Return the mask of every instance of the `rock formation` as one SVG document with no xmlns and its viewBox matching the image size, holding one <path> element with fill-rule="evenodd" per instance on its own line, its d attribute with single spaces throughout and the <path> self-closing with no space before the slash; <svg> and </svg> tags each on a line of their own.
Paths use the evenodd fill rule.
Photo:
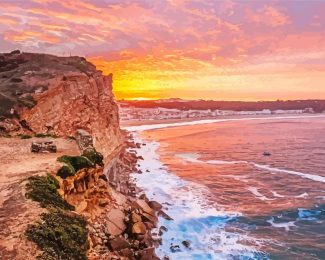
<svg viewBox="0 0 325 260">
<path fill-rule="evenodd" d="M 107 156 L 121 144 L 122 137 L 119 127 L 118 109 L 112 93 L 112 75 L 105 76 L 82 57 L 58 57 L 50 55 L 26 53 L 11 53 L 9 54 L 0 54 L 0 100 L 2 104 L 0 114 L 0 132 L 22 132 L 51 134 L 59 136 L 75 136 L 78 129 L 84 130 L 92 134 L 94 145 L 97 150 Z"/>
<path fill-rule="evenodd" d="M 20 176 L 12 183 L 0 185 L 1 194 L 5 194 L 2 204 L 0 222 L 1 229 L 0 240 L 9 237 L 11 241 L 0 246 L 0 258 L 13 259 L 34 259 L 41 250 L 29 242 L 23 232 L 29 223 L 35 220 L 40 223 L 39 206 L 13 208 L 19 202 L 28 205 L 32 203 L 24 198 L 25 188 L 21 183 L 28 177 L 37 175 L 40 180 L 46 171 L 59 183 L 50 189 L 40 189 L 42 194 L 49 190 L 56 194 L 56 200 L 69 205 L 70 213 L 64 212 L 69 221 L 76 216 L 81 216 L 87 221 L 82 227 L 83 238 L 87 235 L 87 252 L 88 259 L 157 259 L 153 247 L 161 240 L 150 231 L 158 225 L 158 215 L 171 219 L 163 210 L 159 203 L 148 200 L 144 194 L 139 196 L 140 191 L 129 178 L 129 173 L 138 171 L 136 165 L 139 158 L 134 151 L 130 153 L 129 148 L 140 146 L 132 142 L 125 142 L 119 127 L 118 111 L 112 92 L 112 75 L 104 76 L 90 63 L 79 57 L 56 57 L 51 55 L 24 53 L 16 51 L 9 54 L 0 54 L 0 137 L 20 137 L 0 142 L 1 144 L 21 147 L 15 154 L 25 156 L 6 156 L 4 162 L 8 160 L 7 167 L 16 169 L 12 171 L 0 171 L 0 178 L 2 174 L 9 179 L 14 175 Z M 26 147 L 44 137 L 54 140 L 57 146 L 58 157 L 44 153 L 34 154 L 26 152 Z M 47 211 L 43 218 L 56 219 L 62 213 Z M 29 228 L 29 236 L 37 242 L 36 232 Z M 17 174 L 17 165 L 21 164 L 22 160 L 26 161 Z M 70 231 L 61 227 L 62 235 Z M 13 198 L 11 194 L 20 194 L 19 199 Z M 11 244 L 24 245 L 11 248 Z M 43 228 L 36 224 L 33 228 Z M 46 197 L 53 198 L 51 193 Z M 64 173 L 63 168 L 69 170 Z M 43 196 L 33 196 L 38 198 Z"/>
</svg>

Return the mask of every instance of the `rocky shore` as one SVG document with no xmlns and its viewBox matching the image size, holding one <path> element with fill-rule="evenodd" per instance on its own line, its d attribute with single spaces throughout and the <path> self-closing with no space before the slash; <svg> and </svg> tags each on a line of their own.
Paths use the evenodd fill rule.
<svg viewBox="0 0 325 260">
<path fill-rule="evenodd" d="M 144 194 L 139 193 L 139 189 L 129 180 L 129 174 L 135 171 L 138 158 L 135 153 L 129 151 L 130 146 L 136 145 L 129 142 L 128 144 L 121 147 L 116 153 L 113 160 L 104 167 L 90 168 L 86 168 L 81 170 L 75 175 L 69 179 L 70 183 L 74 183 L 73 189 L 66 192 L 61 187 L 60 192 L 67 202 L 75 207 L 77 213 L 85 217 L 87 223 L 89 234 L 89 242 L 88 259 L 158 259 L 155 254 L 155 244 L 159 242 L 159 238 L 153 236 L 152 230 L 157 227 L 158 220 L 157 215 L 161 209 L 161 205 L 154 201 L 149 201 Z"/>
</svg>

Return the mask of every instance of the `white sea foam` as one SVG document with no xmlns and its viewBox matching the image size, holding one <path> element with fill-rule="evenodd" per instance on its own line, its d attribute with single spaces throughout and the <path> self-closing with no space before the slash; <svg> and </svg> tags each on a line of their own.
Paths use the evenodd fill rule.
<svg viewBox="0 0 325 260">
<path fill-rule="evenodd" d="M 325 177 L 313 174 L 305 173 L 291 170 L 283 169 L 278 168 L 267 165 L 264 165 L 253 162 L 245 161 L 233 161 L 213 160 L 206 160 L 208 161 L 199 160 L 199 158 L 194 159 L 190 159 L 187 157 L 180 157 L 189 162 L 204 163 L 221 165 L 224 164 L 224 165 L 228 164 L 246 164 L 251 165 L 257 168 L 265 170 L 272 173 L 272 172 L 279 173 L 283 173 L 300 176 L 300 177 L 308 179 L 319 182 L 321 182 L 325 183 Z"/>
<path fill-rule="evenodd" d="M 284 198 L 285 196 L 282 195 L 277 193 L 276 191 L 271 191 L 274 197 L 280 198 Z"/>
<path fill-rule="evenodd" d="M 268 165 L 263 165 L 255 163 L 252 163 L 255 167 L 272 172 L 286 173 L 288 174 L 300 176 L 300 177 L 308 179 L 319 182 L 321 182 L 325 183 L 325 177 L 317 175 L 306 173 L 290 170 L 276 168 Z"/>
<path fill-rule="evenodd" d="M 258 245 L 264 242 L 240 233 L 227 231 L 226 226 L 240 214 L 236 212 L 228 212 L 221 209 L 216 205 L 210 204 L 207 200 L 210 194 L 208 190 L 202 185 L 183 180 L 170 172 L 162 164 L 159 159 L 159 155 L 156 151 L 160 144 L 156 142 L 151 142 L 137 150 L 139 154 L 146 159 L 140 162 L 140 167 L 144 173 L 140 175 L 134 174 L 133 176 L 139 187 L 143 188 L 149 198 L 158 201 L 164 205 L 164 209 L 175 221 L 169 221 L 159 218 L 159 224 L 167 227 L 168 231 L 162 236 L 163 244 L 157 249 L 157 253 L 161 258 L 168 254 L 171 259 L 230 259 L 239 257 L 241 259 L 261 258 L 266 259 L 265 254 L 258 258 Z M 273 174 L 281 173 L 295 175 L 315 181 L 325 182 L 325 178 L 317 175 L 284 169 L 281 169 L 266 165 L 246 161 L 200 160 L 199 154 L 192 154 L 184 153 L 175 155 L 187 162 L 199 163 L 218 164 L 247 164 L 257 168 L 265 170 Z M 301 116 L 293 117 L 249 118 L 213 120 L 205 120 L 190 122 L 131 127 L 125 128 L 130 131 L 141 131 L 175 126 L 190 125 L 231 121 L 254 120 L 268 120 L 306 118 Z M 285 197 L 271 190 L 274 197 L 269 198 L 262 194 L 260 190 L 251 186 L 248 190 L 261 200 L 270 200 Z M 268 222 L 275 228 L 283 228 L 288 231 L 295 226 L 294 221 L 283 223 L 276 223 L 272 217 Z M 171 254 L 170 251 L 170 243 L 181 245 L 181 251 Z M 185 249 L 181 244 L 183 240 L 190 240 L 191 244 L 191 250 Z M 305 197 L 309 194 L 300 194 L 295 197 Z M 137 137 L 136 142 L 144 142 Z M 241 243 L 246 240 L 249 243 Z M 150 173 L 146 172 L 148 169 Z"/>
<path fill-rule="evenodd" d="M 166 211 L 174 220 L 169 222 L 159 217 L 159 224 L 168 228 L 168 231 L 162 236 L 163 242 L 161 246 L 157 249 L 157 253 L 162 259 L 165 255 L 169 255 L 173 259 L 226 259 L 232 256 L 239 256 L 254 257 L 258 250 L 253 246 L 244 245 L 241 241 L 250 241 L 250 245 L 260 243 L 254 238 L 244 235 L 226 231 L 225 227 L 229 221 L 240 215 L 239 213 L 225 211 L 216 205 L 205 200 L 209 197 L 209 192 L 205 186 L 184 180 L 169 172 L 162 164 L 159 159 L 159 155 L 156 151 L 160 144 L 156 142 L 150 142 L 136 151 L 146 160 L 138 162 L 144 173 L 132 175 L 137 185 L 145 191 L 149 199 L 155 200 L 163 204 Z M 182 250 L 178 252 L 170 254 L 170 243 L 180 245 Z M 179 157 L 194 161 L 199 155 L 192 154 L 180 154 Z M 191 246 L 191 250 L 185 249 L 182 245 L 183 240 L 190 240 Z M 143 140 L 139 140 L 136 136 L 136 142 L 143 142 Z M 167 206 L 163 202 L 168 202 Z M 150 172 L 146 172 L 147 168 Z"/>
<path fill-rule="evenodd" d="M 299 195 L 293 197 L 297 198 L 307 198 L 308 197 L 308 193 L 305 192 Z"/>
<path fill-rule="evenodd" d="M 296 225 L 295 226 L 295 221 L 286 222 L 282 223 L 276 223 L 275 224 L 274 219 L 273 217 L 269 220 L 266 221 L 271 224 L 273 227 L 278 228 L 283 228 L 287 231 L 289 231 L 291 227 L 295 227 Z"/>
<path fill-rule="evenodd" d="M 246 189 L 249 190 L 254 196 L 255 194 L 255 197 L 261 200 L 266 201 L 271 200 L 275 200 L 273 199 L 268 198 L 259 192 L 258 188 L 254 187 L 250 187 Z"/>
<path fill-rule="evenodd" d="M 128 131 L 132 132 L 136 131 L 137 132 L 156 129 L 172 127 L 185 126 L 197 125 L 202 124 L 221 123 L 222 122 L 241 121 L 254 120 L 265 120 L 292 119 L 314 118 L 324 118 L 325 116 L 325 115 L 314 115 L 312 116 L 281 116 L 265 117 L 261 117 L 239 118 L 232 118 L 216 119 L 200 120 L 184 122 L 172 123 L 159 124 L 143 125 L 135 126 L 131 126 L 121 127 L 124 129 Z"/>
</svg>

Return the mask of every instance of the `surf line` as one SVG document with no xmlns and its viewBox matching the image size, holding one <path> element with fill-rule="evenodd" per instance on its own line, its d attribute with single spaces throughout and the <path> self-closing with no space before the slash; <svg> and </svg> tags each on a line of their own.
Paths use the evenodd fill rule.
<svg viewBox="0 0 325 260">
<path fill-rule="evenodd" d="M 288 119 L 296 119 L 317 118 L 325 118 L 325 115 L 315 115 L 311 116 L 289 116 L 267 117 L 257 117 L 237 118 L 215 119 L 207 119 L 191 121 L 186 122 L 170 123 L 162 123 L 146 125 L 131 126 L 127 126 L 121 127 L 123 129 L 132 132 L 139 132 L 143 131 L 150 130 L 165 128 L 183 126 L 189 126 L 203 124 L 219 123 L 224 122 L 238 121 L 255 120 L 267 120 Z"/>
<path fill-rule="evenodd" d="M 192 157 L 192 158 L 182 155 L 181 155 L 177 157 L 179 157 L 187 161 L 197 163 L 201 163 L 214 164 L 216 165 L 221 164 L 225 165 L 226 164 L 246 164 L 251 165 L 257 168 L 271 172 L 283 173 L 300 176 L 300 177 L 308 179 L 319 182 L 325 183 L 325 177 L 317 175 L 306 173 L 295 171 L 293 170 L 281 169 L 269 166 L 270 165 L 264 165 L 253 162 L 243 161 L 232 161 L 212 160 L 204 161 L 197 159 L 199 158 Z"/>
</svg>

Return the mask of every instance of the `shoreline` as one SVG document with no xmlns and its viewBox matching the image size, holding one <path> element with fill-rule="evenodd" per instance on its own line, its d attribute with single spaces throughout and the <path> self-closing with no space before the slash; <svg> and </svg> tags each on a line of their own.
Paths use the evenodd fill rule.
<svg viewBox="0 0 325 260">
<path fill-rule="evenodd" d="M 255 237 L 246 236 L 242 238 L 240 234 L 232 233 L 225 229 L 228 224 L 240 217 L 242 213 L 225 211 L 217 205 L 210 204 L 209 193 L 205 193 L 206 186 L 191 181 L 180 176 L 170 170 L 168 165 L 164 165 L 160 160 L 159 148 L 161 143 L 158 140 L 150 138 L 146 139 L 144 135 L 152 130 L 173 127 L 191 126 L 203 124 L 229 122 L 235 122 L 247 120 L 271 120 L 284 119 L 293 120 L 319 118 L 325 118 L 325 114 L 319 114 L 310 116 L 303 115 L 295 116 L 254 117 L 226 118 L 214 120 L 198 120 L 187 122 L 176 122 L 161 124 L 153 124 L 124 127 L 124 129 L 131 132 L 136 142 L 145 144 L 137 149 L 137 153 L 145 159 L 139 166 L 143 173 L 140 175 L 131 174 L 135 181 L 136 185 L 143 189 L 149 198 L 157 201 L 162 204 L 167 213 L 174 220 L 168 221 L 160 217 L 158 223 L 167 229 L 162 236 L 162 243 L 156 250 L 156 254 L 161 258 L 170 255 L 172 259 L 190 259 L 195 255 L 200 255 L 204 259 L 225 259 L 232 255 L 237 255 L 246 256 L 251 258 L 258 257 L 267 257 L 266 251 L 260 250 L 258 246 L 248 245 L 244 245 L 240 243 L 241 239 L 245 240 L 258 242 Z M 291 175 L 298 175 L 301 177 L 313 180 L 317 177 L 299 172 L 282 169 L 278 169 L 273 167 L 270 171 L 284 172 Z M 199 225 L 200 228 L 208 225 L 205 221 L 215 223 L 204 235 L 204 230 L 196 234 L 191 228 Z M 216 239 L 221 242 L 216 245 L 209 244 L 209 239 Z M 154 183 L 159 183 L 159 187 L 155 187 Z M 204 250 L 204 248 L 213 248 L 213 250 Z M 323 177 L 316 180 L 323 182 Z M 185 246 L 188 242 L 190 249 Z M 206 234 L 209 234 L 207 240 Z"/>
<path fill-rule="evenodd" d="M 206 124 L 226 122 L 236 121 L 255 120 L 265 120 L 288 119 L 312 118 L 320 118 L 325 117 L 325 113 L 321 113 L 316 115 L 285 115 L 277 116 L 279 115 L 269 116 L 259 116 L 249 117 L 245 116 L 239 117 L 233 116 L 235 117 L 227 117 L 206 119 L 194 120 L 169 120 L 141 121 L 143 123 L 137 122 L 140 124 L 132 124 L 131 121 L 129 125 L 121 123 L 121 129 L 126 130 L 130 132 L 139 132 L 149 130 L 159 129 L 163 128 L 183 126 L 188 126 L 202 124 Z"/>
<path fill-rule="evenodd" d="M 136 185 L 141 188 L 149 199 L 159 202 L 170 218 L 170 220 L 160 216 L 158 220 L 161 243 L 155 248 L 157 256 L 161 259 L 196 259 L 195 257 L 199 255 L 202 259 L 225 259 L 233 254 L 253 257 L 260 253 L 256 248 L 246 245 L 240 245 L 241 236 L 232 232 L 224 230 L 225 225 L 242 215 L 238 212 L 225 211 L 216 204 L 211 204 L 207 199 L 210 195 L 210 191 L 203 185 L 182 178 L 169 170 L 167 166 L 160 161 L 159 148 L 159 142 L 147 140 L 139 133 L 134 133 L 134 139 L 137 142 L 146 144 L 137 149 L 137 153 L 145 159 L 138 164 L 143 174 L 130 174 Z M 206 251 L 208 247 L 214 247 L 213 241 L 215 239 L 223 241 L 214 250 Z M 211 227 L 211 223 L 217 224 Z M 159 182 L 159 186 L 155 185 Z M 200 231 L 196 231 L 199 227 Z"/>
</svg>

